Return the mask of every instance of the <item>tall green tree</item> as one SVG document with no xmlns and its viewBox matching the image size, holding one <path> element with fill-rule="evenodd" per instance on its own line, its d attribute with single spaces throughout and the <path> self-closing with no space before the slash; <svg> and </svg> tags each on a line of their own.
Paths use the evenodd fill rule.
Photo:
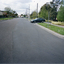
<svg viewBox="0 0 64 64">
<path fill-rule="evenodd" d="M 64 6 L 61 6 L 58 12 L 57 19 L 58 20 L 62 22 L 64 22 Z"/>
<path fill-rule="evenodd" d="M 30 16 L 32 18 L 37 18 L 37 12 L 35 11 L 33 11 Z"/>
<path fill-rule="evenodd" d="M 51 7 L 50 14 L 50 19 L 52 20 L 56 20 L 57 14 L 56 8 L 55 5 L 52 9 Z"/>
<path fill-rule="evenodd" d="M 10 7 L 5 7 L 4 11 L 5 9 L 5 11 L 9 11 L 10 13 L 11 9 Z"/>
<path fill-rule="evenodd" d="M 17 17 L 19 15 L 16 13 L 17 12 L 13 10 L 9 7 L 5 7 L 5 9 L 4 9 L 7 14 L 8 17 Z"/>
<path fill-rule="evenodd" d="M 57 14 L 57 8 L 60 1 L 58 0 L 57 1 L 53 0 L 50 2 L 51 9 L 50 14 L 50 19 L 52 20 L 56 20 Z"/>
<path fill-rule="evenodd" d="M 48 12 L 50 12 L 51 6 L 48 4 L 46 4 L 42 6 L 39 13 L 39 17 L 46 19 L 48 19 Z"/>
</svg>

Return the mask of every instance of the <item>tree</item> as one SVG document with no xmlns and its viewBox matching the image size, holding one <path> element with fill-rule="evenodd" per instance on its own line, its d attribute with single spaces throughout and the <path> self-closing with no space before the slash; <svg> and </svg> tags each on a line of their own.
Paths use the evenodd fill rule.
<svg viewBox="0 0 64 64">
<path fill-rule="evenodd" d="M 57 4 L 61 1 L 59 0 L 53 0 L 51 1 Z"/>
<path fill-rule="evenodd" d="M 39 13 L 39 17 L 46 19 L 48 19 L 48 12 L 50 12 L 51 7 L 47 2 L 46 4 L 42 6 Z"/>
<path fill-rule="evenodd" d="M 57 8 L 54 6 L 55 7 L 51 8 L 50 13 L 50 19 L 52 20 L 56 20 L 57 14 Z"/>
<path fill-rule="evenodd" d="M 5 7 L 5 11 L 9 11 L 10 13 L 11 9 L 10 7 L 9 7 Z"/>
<path fill-rule="evenodd" d="M 8 17 L 17 17 L 19 15 L 16 13 L 17 12 L 13 10 L 9 7 L 5 7 L 5 9 L 4 9 L 7 14 Z"/>
<path fill-rule="evenodd" d="M 12 15 L 13 17 L 17 17 L 19 15 L 15 12 L 17 11 L 12 11 Z"/>
<path fill-rule="evenodd" d="M 64 6 L 61 6 L 58 12 L 57 19 L 58 20 L 62 22 L 63 21 L 64 23 Z"/>
<path fill-rule="evenodd" d="M 36 18 L 37 16 L 37 12 L 35 11 L 33 11 L 30 16 L 32 18 Z"/>
<path fill-rule="evenodd" d="M 25 13 L 23 16 L 26 17 Z"/>
<path fill-rule="evenodd" d="M 20 15 L 23 16 L 23 14 Z"/>
<path fill-rule="evenodd" d="M 60 0 L 52 0 L 54 1 L 50 2 L 51 9 L 50 14 L 50 19 L 52 20 L 56 20 L 57 14 L 57 8 L 59 4 Z"/>
<path fill-rule="evenodd" d="M 10 17 L 11 17 L 12 13 L 12 9 L 9 7 L 5 7 L 5 9 L 3 9 L 7 12 L 7 16 Z"/>
</svg>

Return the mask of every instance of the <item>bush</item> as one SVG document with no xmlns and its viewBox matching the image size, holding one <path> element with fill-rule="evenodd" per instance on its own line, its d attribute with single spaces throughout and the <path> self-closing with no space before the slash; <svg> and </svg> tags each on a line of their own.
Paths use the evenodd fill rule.
<svg viewBox="0 0 64 64">
<path fill-rule="evenodd" d="M 64 26 L 64 22 L 62 22 L 61 25 Z"/>
<path fill-rule="evenodd" d="M 64 22 L 58 22 L 60 21 L 56 22 L 52 21 L 52 24 L 59 25 L 64 25 Z"/>
<path fill-rule="evenodd" d="M 53 21 L 49 20 L 50 21 L 47 20 L 44 21 L 52 23 L 51 22 Z"/>
</svg>

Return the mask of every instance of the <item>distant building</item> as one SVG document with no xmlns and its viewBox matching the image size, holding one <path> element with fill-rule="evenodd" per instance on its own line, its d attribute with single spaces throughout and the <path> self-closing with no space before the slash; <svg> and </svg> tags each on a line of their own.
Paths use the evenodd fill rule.
<svg viewBox="0 0 64 64">
<path fill-rule="evenodd" d="M 3 16 L 3 13 L 0 9 L 0 18 L 4 17 Z"/>
<path fill-rule="evenodd" d="M 0 10 L 0 18 L 3 17 L 7 17 L 7 12 L 3 11 Z"/>
<path fill-rule="evenodd" d="M 0 16 L 4 14 L 3 13 L 0 9 Z"/>
</svg>

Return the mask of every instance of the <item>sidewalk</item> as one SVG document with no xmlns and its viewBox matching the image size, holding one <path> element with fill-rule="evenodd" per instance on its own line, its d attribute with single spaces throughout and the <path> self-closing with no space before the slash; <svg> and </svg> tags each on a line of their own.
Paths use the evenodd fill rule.
<svg viewBox="0 0 64 64">
<path fill-rule="evenodd" d="M 48 22 L 44 22 L 48 24 L 49 24 L 60 27 L 64 28 L 64 26 L 58 25 L 53 24 Z"/>
</svg>

